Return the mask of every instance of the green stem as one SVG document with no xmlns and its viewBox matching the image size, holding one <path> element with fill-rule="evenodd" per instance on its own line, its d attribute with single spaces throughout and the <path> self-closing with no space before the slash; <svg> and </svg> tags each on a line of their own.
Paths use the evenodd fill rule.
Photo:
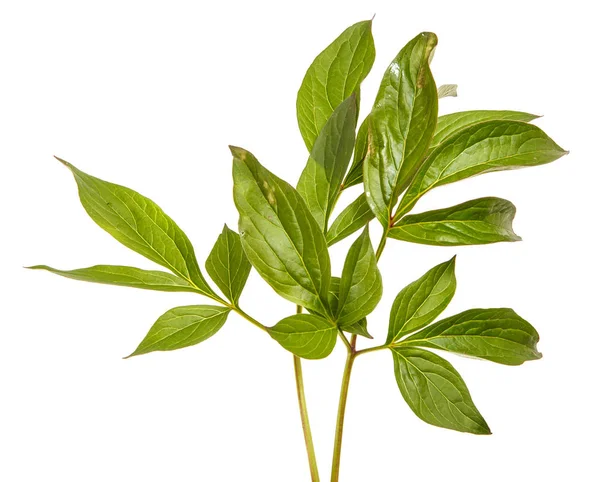
<svg viewBox="0 0 600 482">
<path fill-rule="evenodd" d="M 357 335 L 352 335 L 348 352 L 342 380 L 335 433 L 334 450 L 333 454 L 331 478 L 331 482 L 339 482 L 339 477 L 343 432 L 346 406 L 348 394 L 350 378 L 353 365 L 356 354 L 355 350 Z"/>
<path fill-rule="evenodd" d="M 316 457 L 312 435 L 309 419 L 304 386 L 302 366 L 300 357 L 293 355 L 296 385 L 301 420 L 304 436 L 311 476 L 311 482 L 320 482 Z M 302 306 L 297 305 L 297 314 L 302 313 Z"/>
</svg>

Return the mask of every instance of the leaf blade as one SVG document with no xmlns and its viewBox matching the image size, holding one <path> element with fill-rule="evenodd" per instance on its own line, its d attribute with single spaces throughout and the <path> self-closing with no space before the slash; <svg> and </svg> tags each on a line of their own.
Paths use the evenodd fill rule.
<svg viewBox="0 0 600 482">
<path fill-rule="evenodd" d="M 161 208 L 148 198 L 128 188 L 99 179 L 82 172 L 66 161 L 56 158 L 71 170 L 78 186 L 80 200 L 84 208 L 93 221 L 117 240 L 127 247 L 166 268 L 195 286 L 205 295 L 214 298 L 215 294 L 204 279 L 197 262 L 192 244 L 185 234 L 177 225 Z"/>
<path fill-rule="evenodd" d="M 457 431 L 483 435 L 491 434 L 489 427 L 474 404 L 464 380 L 451 364 L 442 358 L 430 352 L 415 348 L 393 348 L 392 352 L 394 361 L 394 369 L 398 386 L 405 401 L 417 416 L 427 423 L 437 426 Z"/>
<path fill-rule="evenodd" d="M 328 293 L 331 276 L 331 267 L 325 239 L 319 226 L 310 213 L 303 199 L 294 188 L 264 168 L 250 152 L 238 147 L 230 147 L 233 156 L 234 200 L 240 216 L 239 227 L 241 242 L 248 259 L 260 275 L 278 294 L 294 303 L 328 317 L 330 313 L 328 305 Z"/>
<path fill-rule="evenodd" d="M 358 198 L 348 205 L 336 218 L 327 232 L 326 239 L 328 246 L 331 246 L 357 231 L 366 225 L 375 217 L 367 201 L 364 193 L 361 193 Z"/>
<path fill-rule="evenodd" d="M 368 74 L 373 64 L 375 56 L 375 49 L 371 29 L 371 20 L 357 23 L 348 28 L 317 56 L 307 71 L 298 93 L 296 105 L 299 129 L 309 152 L 311 152 L 315 141 L 321 130 L 332 113 L 342 102 L 358 89 L 361 83 Z"/>
<path fill-rule="evenodd" d="M 325 231 L 331 213 L 340 193 L 342 183 L 352 156 L 356 126 L 357 110 L 356 97 L 353 93 L 337 107 L 325 124 L 315 142 L 306 166 L 302 172 L 298 184 L 297 189 L 306 202 L 312 215 L 317 221 L 323 231 Z"/>
<path fill-rule="evenodd" d="M 501 308 L 499 309 L 472 309 L 439 321 L 408 337 L 402 344 L 408 346 L 418 346 L 439 349 L 469 356 L 473 356 L 506 365 L 519 365 L 527 361 L 535 360 L 543 357 L 537 349 L 539 335 L 533 326 L 518 315 L 511 309 Z"/>
<path fill-rule="evenodd" d="M 438 104 L 437 90 L 429 65 L 432 52 L 437 43 L 435 34 L 425 32 L 420 34 L 408 43 L 389 66 L 384 76 L 372 111 L 369 117 L 368 138 L 368 147 L 363 168 L 363 180 L 368 201 L 376 216 L 385 228 L 389 226 L 391 212 L 397 201 L 399 195 L 406 187 L 421 164 L 434 132 L 437 120 Z"/>
<path fill-rule="evenodd" d="M 225 225 L 206 261 L 205 266 L 208 273 L 211 278 L 221 290 L 226 297 L 230 301 L 236 306 L 251 269 L 251 265 L 246 256 L 243 249 L 239 234 L 229 228 Z"/>
<path fill-rule="evenodd" d="M 403 336 L 431 323 L 448 305 L 453 297 L 456 290 L 455 263 L 455 256 L 448 261 L 440 264 L 431 269 L 421 277 L 401 290 L 394 301 L 390 314 L 390 320 L 386 344 L 392 344 Z"/>
<path fill-rule="evenodd" d="M 370 240 L 368 226 L 352 245 L 349 250 L 345 261 L 339 288 L 339 297 L 336 318 L 338 325 L 343 328 L 354 324 L 367 316 L 374 310 L 381 298 L 383 289 L 381 275 L 377 266 L 377 260 Z"/>
<path fill-rule="evenodd" d="M 400 203 L 396 216 L 395 221 L 411 209 L 421 197 L 435 187 L 451 183 L 483 173 L 541 165 L 554 161 L 568 153 L 561 148 L 538 127 L 533 125 L 515 121 L 488 121 L 463 129 L 435 149 L 412 181 Z"/>
<path fill-rule="evenodd" d="M 447 97 L 457 97 L 458 93 L 457 92 L 457 88 L 458 88 L 457 84 L 443 84 L 438 87 L 437 91 L 438 99 L 444 98 Z"/>
<path fill-rule="evenodd" d="M 134 352 L 126 358 L 157 351 L 170 351 L 195 345 L 213 336 L 224 325 L 231 308 L 206 305 L 191 305 L 174 308 L 168 311 L 157 320 Z"/>
<path fill-rule="evenodd" d="M 177 292 L 199 292 L 196 288 L 183 279 L 169 273 L 160 271 L 148 270 L 125 266 L 105 265 L 98 265 L 90 267 L 71 270 L 60 270 L 44 265 L 29 266 L 28 269 L 45 270 L 60 276 L 76 280 L 104 284 L 160 291 Z"/>
<path fill-rule="evenodd" d="M 271 337 L 279 343 L 282 347 L 298 356 L 308 359 L 319 359 L 324 358 L 330 354 L 335 346 L 337 338 L 337 330 L 335 326 L 325 319 L 317 315 L 311 314 L 297 314 L 285 318 L 272 327 L 268 330 Z"/>
<path fill-rule="evenodd" d="M 487 244 L 501 242 L 514 242 L 522 239 L 513 232 L 512 224 L 516 211 L 515 206 L 509 201 L 498 198 L 488 197 L 465 202 L 452 207 L 405 216 L 389 232 L 389 237 L 400 240 L 421 244 L 441 246 L 459 246 Z"/>
</svg>

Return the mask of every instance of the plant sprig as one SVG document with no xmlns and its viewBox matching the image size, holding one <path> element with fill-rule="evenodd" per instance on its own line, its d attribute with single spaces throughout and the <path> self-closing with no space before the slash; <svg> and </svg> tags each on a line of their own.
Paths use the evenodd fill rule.
<svg viewBox="0 0 600 482">
<path fill-rule="evenodd" d="M 358 349 L 358 336 L 370 338 L 367 320 L 382 298 L 383 280 L 377 265 L 388 239 L 439 246 L 460 246 L 520 241 L 512 226 L 516 206 L 507 200 L 489 197 L 465 201 L 457 205 L 411 215 L 416 203 L 432 189 L 484 173 L 540 165 L 556 160 L 567 153 L 530 121 L 538 117 L 524 112 L 480 110 L 438 116 L 438 99 L 457 95 L 456 85 L 436 86 L 430 66 L 438 37 L 427 31 L 416 36 L 394 58 L 384 74 L 373 106 L 359 125 L 360 87 L 376 59 L 370 20 L 349 27 L 316 57 L 307 72 L 297 96 L 297 122 L 308 152 L 306 165 L 295 187 L 266 169 L 250 151 L 232 145 L 234 202 L 239 214 L 238 233 L 225 225 L 205 263 L 208 281 L 199 265 L 190 239 L 157 204 L 131 189 L 90 176 L 60 158 L 76 178 L 81 204 L 92 219 L 115 239 L 168 271 L 145 270 L 134 267 L 102 265 L 64 271 L 41 265 L 31 267 L 78 280 L 161 291 L 193 292 L 208 298 L 212 304 L 175 307 L 160 316 L 130 356 L 193 346 L 213 336 L 224 324 L 233 310 L 293 354 L 297 391 L 312 481 L 320 481 L 310 427 L 300 359 L 321 359 L 332 353 L 339 338 L 347 350 L 337 417 L 331 481 L 338 482 L 346 402 L 352 369 L 357 356 L 389 349 L 400 393 L 412 411 L 426 423 L 462 432 L 487 435 L 492 431 L 474 404 L 463 378 L 447 360 L 429 350 L 447 351 L 507 365 L 517 365 L 542 357 L 536 346 L 540 338 L 534 327 L 509 308 L 472 309 L 438 320 L 456 292 L 455 257 L 430 269 L 399 292 L 391 307 L 386 342 L 369 348 Z M 252 268 L 282 297 L 298 306 L 295 312 L 269 327 L 240 308 L 240 298 Z M 341 274 L 332 273 L 329 247 L 361 230 L 349 248 Z M 363 192 L 333 219 L 332 214 L 346 187 L 363 184 Z M 370 240 L 369 223 L 376 218 L 384 231 L 376 250 Z"/>
</svg>

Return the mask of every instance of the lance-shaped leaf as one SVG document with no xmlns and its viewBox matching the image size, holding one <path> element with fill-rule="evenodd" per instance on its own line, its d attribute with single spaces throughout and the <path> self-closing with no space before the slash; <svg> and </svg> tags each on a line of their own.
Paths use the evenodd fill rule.
<svg viewBox="0 0 600 482">
<path fill-rule="evenodd" d="M 108 265 L 98 265 L 86 268 L 70 270 L 59 270 L 43 265 L 30 266 L 29 269 L 38 269 L 45 270 L 64 277 L 77 280 L 104 284 L 138 288 L 151 290 L 171 292 L 198 292 L 198 289 L 186 281 L 172 274 L 160 271 L 149 270 L 145 270 L 133 267 Z"/>
<path fill-rule="evenodd" d="M 375 49 L 371 29 L 372 21 L 363 21 L 352 26 L 347 29 L 323 51 L 319 54 L 308 69 L 298 93 L 297 100 L 297 114 L 299 129 L 309 152 L 311 152 L 315 141 L 321 130 L 335 109 L 354 92 L 358 92 L 361 83 L 369 72 L 373 64 L 375 56 Z"/>
<path fill-rule="evenodd" d="M 367 223 L 373 219 L 374 215 L 367 202 L 365 194 L 363 193 L 344 209 L 337 217 L 332 224 L 326 235 L 327 244 L 331 246 L 364 227 Z"/>
<path fill-rule="evenodd" d="M 209 287 L 200 271 L 191 242 L 185 234 L 163 210 L 151 200 L 128 188 L 101 180 L 82 172 L 69 163 L 58 159 L 71 170 L 77 183 L 81 202 L 88 215 L 102 228 L 122 244 L 171 271 L 194 286 L 201 292 L 211 297 L 215 296 L 213 290 Z"/>
<path fill-rule="evenodd" d="M 251 269 L 251 265 L 244 252 L 239 235 L 225 225 L 206 261 L 206 269 L 211 278 L 217 285 L 231 302 L 236 306 Z"/>
<path fill-rule="evenodd" d="M 415 243 L 440 246 L 455 246 L 487 244 L 506 241 L 511 242 L 522 240 L 513 232 L 512 225 L 516 210 L 515 206 L 511 202 L 499 198 L 489 197 L 472 200 L 452 207 L 406 216 L 396 223 L 389 233 L 389 237 Z"/>
<path fill-rule="evenodd" d="M 315 142 L 305 168 L 300 177 L 297 189 L 306 202 L 311 213 L 323 231 L 325 231 L 332 210 L 338 198 L 343 180 L 352 156 L 356 126 L 357 107 L 356 96 L 353 94 L 337 107 L 321 131 Z"/>
<path fill-rule="evenodd" d="M 285 318 L 269 329 L 269 334 L 287 350 L 302 358 L 311 359 L 318 359 L 326 357 L 331 353 L 336 344 L 337 332 L 335 325 L 329 321 L 317 315 L 311 314 L 298 314 Z"/>
<path fill-rule="evenodd" d="M 327 299 L 331 274 L 330 261 L 325 238 L 319 226 L 310 213 L 306 204 L 298 192 L 291 186 L 264 168 L 250 152 L 237 147 L 231 147 L 233 157 L 234 200 L 240 215 L 239 228 L 242 245 L 248 259 L 265 281 L 271 285 L 275 291 L 288 300 L 326 316 L 330 314 Z"/>
<path fill-rule="evenodd" d="M 483 173 L 541 165 L 554 161 L 567 153 L 543 132 L 539 127 L 521 122 L 501 120 L 484 122 L 462 130 L 442 144 L 432 152 L 411 183 L 402 199 L 395 217 L 395 221 L 410 210 L 423 195 L 436 187 L 454 182 Z"/>
<path fill-rule="evenodd" d="M 349 249 L 345 262 L 340 283 L 337 316 L 338 325 L 343 328 L 353 324 L 370 314 L 376 307 L 382 296 L 382 282 L 381 275 L 377 266 L 377 260 L 370 240 L 368 226 Z"/>
<path fill-rule="evenodd" d="M 524 122 L 528 122 L 539 117 L 528 113 L 515 111 L 493 110 L 474 110 L 472 111 L 464 111 L 441 116 L 438 119 L 436 129 L 430 145 L 430 151 L 461 130 L 474 125 L 493 120 L 511 120 Z"/>
<path fill-rule="evenodd" d="M 539 359 L 542 355 L 537 349 L 539 335 L 533 326 L 515 313 L 512 309 L 502 308 L 498 309 L 472 309 L 437 322 L 404 340 L 401 345 L 419 346 L 434 348 L 476 357 L 507 365 L 520 365 L 526 361 Z"/>
<path fill-rule="evenodd" d="M 363 121 L 357 133 L 356 138 L 352 163 L 350 168 L 343 182 L 343 189 L 363 182 L 363 165 L 364 159 L 367 153 L 368 145 L 367 143 L 368 139 L 369 114 Z"/>
<path fill-rule="evenodd" d="M 457 97 L 457 89 L 459 87 L 455 84 L 444 84 L 437 88 L 438 99 L 439 99 L 447 97 Z"/>
<path fill-rule="evenodd" d="M 374 338 L 369 333 L 367 327 L 367 319 L 364 318 L 352 324 L 347 325 L 342 328 L 345 332 L 362 336 L 370 339 Z M 329 300 L 330 307 L 332 312 L 336 313 L 338 309 L 339 297 L 339 291 L 341 279 L 338 277 L 332 277 L 330 285 Z"/>
<path fill-rule="evenodd" d="M 400 291 L 392 306 L 386 344 L 391 344 L 407 334 L 417 330 L 431 323 L 447 307 L 454 295 L 456 290 L 455 265 L 455 256 L 448 261 L 440 264 L 431 269 L 420 278 L 408 285 Z"/>
<path fill-rule="evenodd" d="M 392 349 L 396 379 L 401 393 L 406 402 L 416 415 L 424 421 L 433 425 L 458 431 L 482 435 L 492 434 L 489 427 L 474 404 L 464 380 L 451 364 L 439 356 L 425 350 L 405 347 Z"/>
<path fill-rule="evenodd" d="M 399 195 L 406 187 L 421 164 L 428 148 L 436 126 L 438 107 L 437 89 L 428 64 L 433 50 L 437 43 L 437 37 L 432 33 L 421 33 L 406 45 L 390 65 L 383 78 L 373 109 L 369 117 L 368 150 L 364 161 L 363 180 L 368 201 L 373 211 L 385 228 L 389 225 L 392 210 L 396 203 Z"/>
<path fill-rule="evenodd" d="M 230 311 L 230 308 L 205 305 L 194 305 L 173 308 L 160 317 L 151 328 L 146 336 L 134 352 L 129 357 L 156 351 L 169 351 L 195 345 L 214 335 L 224 324 Z"/>
</svg>

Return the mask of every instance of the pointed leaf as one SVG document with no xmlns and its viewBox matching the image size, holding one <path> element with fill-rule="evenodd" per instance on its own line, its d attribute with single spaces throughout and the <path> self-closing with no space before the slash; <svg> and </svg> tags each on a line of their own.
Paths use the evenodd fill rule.
<svg viewBox="0 0 600 482">
<path fill-rule="evenodd" d="M 369 339 L 373 339 L 373 336 L 368 332 L 367 325 L 367 319 L 363 318 L 353 324 L 345 326 L 341 329 L 345 332 L 362 336 Z"/>
<path fill-rule="evenodd" d="M 102 228 L 122 244 L 171 271 L 194 286 L 201 292 L 211 297 L 215 296 L 200 271 L 191 242 L 184 233 L 162 209 L 151 200 L 128 188 L 98 179 L 79 170 L 68 162 L 58 159 L 71 170 L 77 183 L 81 202 L 88 215 Z"/>
<path fill-rule="evenodd" d="M 371 29 L 372 21 L 362 21 L 348 28 L 321 53 L 316 58 L 308 69 L 298 93 L 297 102 L 297 114 L 299 129 L 309 152 L 311 152 L 314 143 L 321 130 L 335 109 L 354 92 L 358 90 L 362 81 L 368 74 L 373 64 L 375 56 L 375 49 Z"/>
<path fill-rule="evenodd" d="M 354 93 L 337 107 L 321 131 L 315 142 L 306 166 L 301 175 L 298 184 L 298 191 L 307 203 L 311 213 L 323 231 L 325 231 L 331 213 L 341 190 L 341 185 L 351 159 L 355 135 L 357 110 L 356 97 Z"/>
<path fill-rule="evenodd" d="M 364 159 L 367 153 L 368 145 L 367 143 L 368 139 L 368 130 L 370 114 L 364 119 L 361 125 L 356 136 L 353 158 L 351 166 L 344 180 L 343 185 L 344 188 L 350 187 L 354 185 L 362 183 L 363 179 L 363 165 Z"/>
<path fill-rule="evenodd" d="M 390 315 L 390 320 L 386 344 L 390 344 L 398 340 L 403 336 L 431 323 L 447 306 L 453 297 L 456 289 L 455 266 L 455 256 L 448 261 L 437 265 L 420 278 L 407 286 L 399 293 L 393 304 Z"/>
<path fill-rule="evenodd" d="M 374 215 L 367 202 L 365 194 L 363 192 L 359 197 L 344 209 L 333 222 L 326 236 L 327 244 L 331 246 L 341 240 L 352 234 L 356 231 L 364 227 L 367 223 L 373 219 Z"/>
<path fill-rule="evenodd" d="M 338 325 L 343 328 L 353 324 L 370 314 L 376 307 L 382 296 L 382 282 L 381 275 L 377 266 L 377 260 L 369 236 L 368 226 L 350 248 L 346 258 L 340 283 L 337 316 Z"/>
<path fill-rule="evenodd" d="M 403 341 L 401 345 L 419 346 L 439 349 L 476 357 L 507 365 L 520 365 L 526 361 L 539 359 L 542 355 L 537 351 L 538 334 L 534 327 L 515 313 L 512 309 L 501 308 L 499 309 L 472 309 L 445 319 L 433 324 Z"/>
<path fill-rule="evenodd" d="M 251 265 L 244 253 L 239 235 L 225 225 L 206 261 L 206 269 L 211 278 L 222 291 L 225 296 L 236 306 L 251 269 Z"/>
<path fill-rule="evenodd" d="M 429 424 L 458 431 L 482 435 L 491 434 L 489 427 L 475 406 L 465 383 L 460 375 L 449 362 L 434 354 L 424 350 L 413 348 L 392 348 L 396 379 L 403 398 L 416 415 Z"/>
<path fill-rule="evenodd" d="M 455 84 L 443 84 L 437 89 L 438 99 L 444 98 L 447 97 L 457 97 L 457 90 L 458 86 Z"/>
<path fill-rule="evenodd" d="M 399 195 L 406 187 L 422 163 L 425 154 L 428 148 L 436 126 L 438 107 L 437 89 L 429 67 L 429 61 L 433 50 L 437 43 L 437 37 L 432 33 L 421 33 L 405 46 L 391 64 L 385 74 L 369 119 L 368 148 L 364 163 L 363 180 L 368 201 L 374 213 L 387 230 L 390 221 L 392 209 L 396 204 Z"/>
<path fill-rule="evenodd" d="M 146 336 L 137 348 L 129 357 L 156 351 L 169 351 L 195 345 L 214 335 L 224 324 L 230 311 L 230 308 L 205 305 L 194 305 L 173 308 L 160 317 L 151 328 Z"/>
<path fill-rule="evenodd" d="M 269 329 L 270 336 L 281 344 L 285 349 L 303 358 L 310 359 L 317 359 L 324 358 L 330 354 L 335 346 L 337 335 L 337 329 L 332 323 L 317 315 L 309 314 L 297 314 L 289 317 L 285 318 Z"/>
<path fill-rule="evenodd" d="M 248 259 L 265 281 L 271 285 L 276 292 L 290 301 L 329 317 L 328 295 L 331 273 L 329 254 L 323 233 L 309 211 L 303 199 L 294 188 L 264 168 L 250 152 L 237 147 L 230 147 L 233 155 L 234 200 L 240 215 L 239 228 L 242 245 Z"/>
<path fill-rule="evenodd" d="M 487 244 L 506 241 L 511 242 L 522 240 L 513 231 L 512 224 L 516 211 L 515 206 L 509 201 L 498 198 L 489 197 L 472 200 L 452 207 L 406 216 L 396 223 L 389 233 L 389 237 L 400 240 L 423 244 L 441 246 L 457 246 Z"/>
<path fill-rule="evenodd" d="M 490 121 L 478 124 L 460 131 L 433 151 L 411 183 L 401 202 L 394 220 L 408 212 L 423 195 L 436 187 L 454 182 L 483 173 L 545 164 L 554 161 L 567 153 L 554 142 L 537 126 L 515 121 Z"/>
<path fill-rule="evenodd" d="M 171 292 L 198 292 L 198 289 L 189 284 L 188 282 L 176 276 L 166 272 L 143 270 L 138 268 L 125 266 L 102 265 L 98 265 L 86 268 L 70 270 L 59 270 L 44 265 L 30 266 L 29 269 L 38 269 L 45 270 L 64 277 L 77 280 L 112 285 L 138 288 L 151 290 Z"/>
<path fill-rule="evenodd" d="M 539 117 L 531 114 L 515 111 L 489 110 L 474 110 L 472 111 L 464 111 L 441 116 L 438 118 L 437 125 L 430 147 L 430 151 L 461 130 L 483 122 L 494 120 L 511 120 L 524 122 L 528 122 Z"/>
</svg>

